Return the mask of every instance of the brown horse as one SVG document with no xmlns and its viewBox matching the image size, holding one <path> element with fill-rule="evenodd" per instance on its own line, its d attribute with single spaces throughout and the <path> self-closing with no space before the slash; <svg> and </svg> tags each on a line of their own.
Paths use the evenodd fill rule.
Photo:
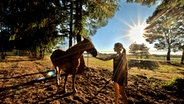
<svg viewBox="0 0 184 104">
<path fill-rule="evenodd" d="M 50 57 L 53 64 L 55 68 L 56 72 L 56 79 L 57 85 L 60 85 L 60 74 L 62 69 L 65 73 L 64 91 L 65 93 L 66 91 L 66 89 L 65 89 L 67 78 L 69 74 L 72 74 L 73 90 L 73 92 L 76 92 L 75 85 L 75 74 L 77 73 L 79 65 L 80 65 L 80 58 L 84 51 L 86 51 L 91 54 L 94 56 L 92 57 L 96 57 L 97 53 L 97 51 L 94 46 L 91 40 L 89 39 L 84 38 L 84 40 L 69 48 L 68 50 L 64 51 L 60 49 L 55 50 Z"/>
</svg>

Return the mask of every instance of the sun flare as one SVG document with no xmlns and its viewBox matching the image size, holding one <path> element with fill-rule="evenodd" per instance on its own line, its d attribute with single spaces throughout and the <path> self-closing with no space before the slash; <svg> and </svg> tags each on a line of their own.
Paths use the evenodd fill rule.
<svg viewBox="0 0 184 104">
<path fill-rule="evenodd" d="M 144 40 L 143 34 L 146 32 L 145 29 L 148 25 L 145 21 L 140 22 L 142 21 L 139 19 L 138 19 L 137 23 L 133 22 L 132 24 L 123 22 L 130 28 L 127 30 L 126 38 L 127 37 L 131 42 L 135 42 L 139 44 L 144 43 L 146 43 L 145 38 Z"/>
<path fill-rule="evenodd" d="M 143 35 L 145 31 L 146 30 L 144 30 L 147 25 L 145 23 L 139 24 L 139 23 L 132 26 L 130 26 L 130 30 L 129 28 L 127 36 L 129 37 L 130 41 L 138 43 L 145 43 L 145 39 L 144 39 Z"/>
</svg>

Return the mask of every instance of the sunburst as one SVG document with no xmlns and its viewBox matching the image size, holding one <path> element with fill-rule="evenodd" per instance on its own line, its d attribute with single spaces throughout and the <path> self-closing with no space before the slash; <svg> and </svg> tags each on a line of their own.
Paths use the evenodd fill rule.
<svg viewBox="0 0 184 104">
<path fill-rule="evenodd" d="M 137 44 L 146 43 L 145 38 L 143 36 L 144 32 L 145 34 L 146 32 L 145 28 L 149 25 L 144 21 L 140 21 L 142 20 L 139 18 L 138 18 L 137 22 L 132 21 L 132 23 L 128 23 L 124 21 L 122 22 L 125 24 L 129 27 L 129 29 L 125 31 L 128 33 L 124 36 L 127 37 L 128 37 L 129 41 L 139 43 Z"/>
</svg>

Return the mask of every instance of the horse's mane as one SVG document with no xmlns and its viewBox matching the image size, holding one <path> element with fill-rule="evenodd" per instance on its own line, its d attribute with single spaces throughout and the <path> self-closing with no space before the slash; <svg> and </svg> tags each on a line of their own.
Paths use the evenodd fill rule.
<svg viewBox="0 0 184 104">
<path fill-rule="evenodd" d="M 72 52 L 72 54 L 75 50 L 75 52 L 79 52 L 84 51 L 80 49 L 83 49 L 85 44 L 90 42 L 91 43 L 93 42 L 88 38 L 84 38 L 84 40 L 79 42 L 76 44 L 70 47 L 68 47 L 70 48 L 65 51 L 70 52 Z"/>
</svg>

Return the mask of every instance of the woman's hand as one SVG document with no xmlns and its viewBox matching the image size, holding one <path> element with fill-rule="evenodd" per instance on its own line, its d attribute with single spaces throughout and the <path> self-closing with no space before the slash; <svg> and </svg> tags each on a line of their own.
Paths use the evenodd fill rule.
<svg viewBox="0 0 184 104">
<path fill-rule="evenodd" d="M 94 58 L 101 60 L 105 60 L 104 59 L 97 56 L 97 57 Z"/>
<path fill-rule="evenodd" d="M 116 56 L 114 55 L 108 55 L 104 54 L 106 55 L 102 54 L 98 53 L 98 54 L 95 58 L 103 61 L 107 61 L 112 59 Z"/>
</svg>

